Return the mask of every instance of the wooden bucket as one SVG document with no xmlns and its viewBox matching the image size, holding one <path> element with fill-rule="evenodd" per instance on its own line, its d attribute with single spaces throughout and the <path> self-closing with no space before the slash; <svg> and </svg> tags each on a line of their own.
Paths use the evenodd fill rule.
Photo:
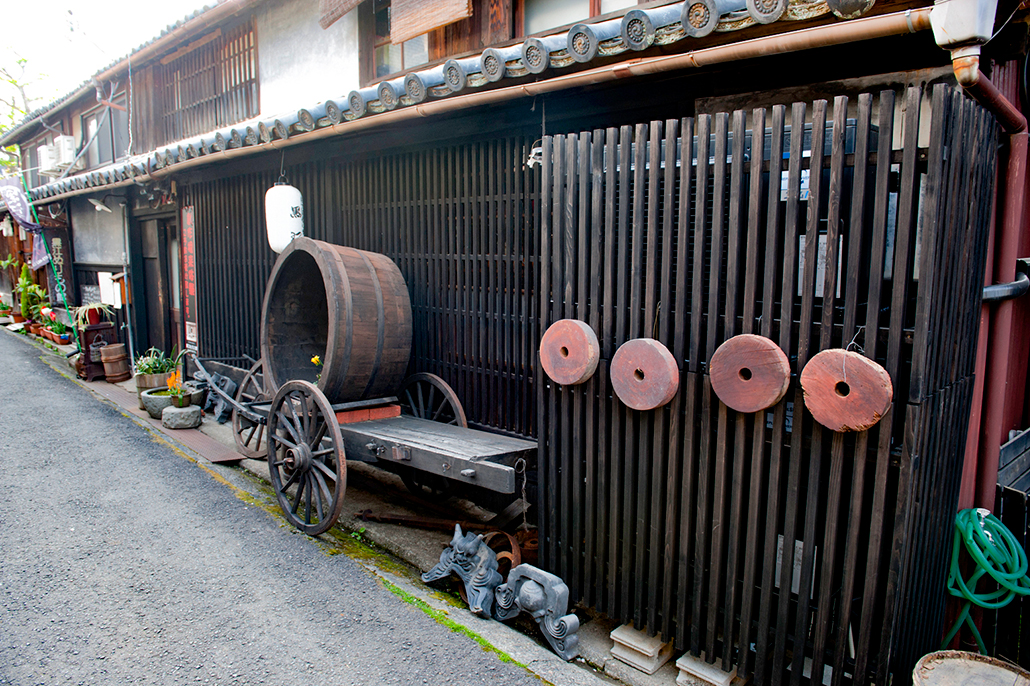
<svg viewBox="0 0 1030 686">
<path fill-rule="evenodd" d="M 411 348 L 412 316 L 407 286 L 397 266 L 386 256 L 305 238 L 297 238 L 283 251 L 273 268 L 266 291 L 262 310 L 261 343 L 266 388 L 275 390 L 288 381 L 299 379 L 315 383 L 332 403 L 387 396 L 396 392 L 406 373 Z M 316 366 L 311 360 L 317 354 L 323 366 Z"/>
<path fill-rule="evenodd" d="M 950 650 L 932 652 L 920 659 L 913 671 L 913 686 L 1030 686 L 1030 672 L 1017 666 L 991 657 L 969 652 Z"/>
<path fill-rule="evenodd" d="M 129 363 L 124 344 L 109 344 L 100 349 L 102 362 L 104 366 L 106 379 L 110 383 L 117 383 L 125 381 L 132 377 L 129 367 Z"/>
</svg>

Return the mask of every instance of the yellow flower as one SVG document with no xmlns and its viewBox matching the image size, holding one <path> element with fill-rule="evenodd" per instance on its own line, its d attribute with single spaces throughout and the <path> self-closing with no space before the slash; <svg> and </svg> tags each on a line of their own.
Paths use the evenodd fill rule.
<svg viewBox="0 0 1030 686">
<path fill-rule="evenodd" d="M 316 355 L 311 358 L 312 365 L 313 364 L 317 366 L 321 366 L 323 364 L 319 355 Z"/>
</svg>

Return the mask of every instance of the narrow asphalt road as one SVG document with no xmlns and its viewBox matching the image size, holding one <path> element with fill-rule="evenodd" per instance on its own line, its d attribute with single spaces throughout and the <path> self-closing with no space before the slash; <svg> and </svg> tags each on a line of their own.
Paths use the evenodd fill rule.
<svg viewBox="0 0 1030 686">
<path fill-rule="evenodd" d="M 267 512 L 237 497 L 233 490 L 133 422 L 42 362 L 37 348 L 0 331 L 0 609 L 0 684 L 344 684 L 540 684 L 531 674 L 480 648 L 472 639 L 453 632 L 394 595 L 347 555 L 327 555 L 318 543 L 295 533 Z"/>
</svg>

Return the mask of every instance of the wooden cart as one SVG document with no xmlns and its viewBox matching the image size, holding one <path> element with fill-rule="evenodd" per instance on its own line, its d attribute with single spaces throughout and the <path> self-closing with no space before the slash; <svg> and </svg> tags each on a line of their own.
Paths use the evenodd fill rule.
<svg viewBox="0 0 1030 686">
<path fill-rule="evenodd" d="M 407 297 L 406 286 L 372 281 L 366 298 L 359 292 L 361 276 L 401 277 L 386 257 L 299 238 L 278 259 L 266 292 L 262 326 L 263 356 L 248 372 L 233 399 L 212 385 L 212 389 L 233 405 L 233 428 L 239 452 L 246 457 L 268 461 L 271 482 L 287 520 L 312 536 L 330 529 L 342 511 L 346 486 L 346 460 L 372 463 L 399 474 L 408 488 L 421 495 L 442 496 L 463 484 L 502 494 L 516 494 L 520 476 L 535 457 L 537 443 L 469 428 L 460 401 L 447 383 L 435 374 L 419 373 L 397 382 L 396 370 L 406 368 L 410 341 L 410 308 L 407 315 L 408 339 L 399 334 L 393 348 L 389 348 L 391 317 L 399 317 L 403 329 Z M 326 326 L 309 325 L 297 303 L 317 302 L 312 318 Z M 370 341 L 356 340 L 355 333 L 363 323 L 371 330 Z M 326 356 L 325 366 L 317 368 L 309 362 L 313 352 Z M 307 374 L 309 379 L 292 378 L 278 384 L 277 377 L 290 373 Z M 337 401 L 332 402 L 322 388 L 332 389 Z M 200 359 L 194 359 L 203 375 L 209 376 Z M 348 364 L 331 366 L 335 358 L 344 358 Z M 392 371 L 384 360 L 394 359 Z"/>
</svg>

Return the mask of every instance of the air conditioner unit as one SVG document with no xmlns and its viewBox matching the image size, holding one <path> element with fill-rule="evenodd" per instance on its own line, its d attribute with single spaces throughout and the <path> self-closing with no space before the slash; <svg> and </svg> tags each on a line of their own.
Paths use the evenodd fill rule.
<svg viewBox="0 0 1030 686">
<path fill-rule="evenodd" d="M 76 154 L 75 136 L 65 135 L 55 137 L 54 146 L 56 150 L 57 165 L 62 168 L 66 168 L 72 165 L 75 160 Z"/>
<path fill-rule="evenodd" d="M 61 174 L 56 169 L 56 148 L 52 145 L 42 145 L 37 147 L 38 173 L 42 175 L 55 176 Z"/>
</svg>

